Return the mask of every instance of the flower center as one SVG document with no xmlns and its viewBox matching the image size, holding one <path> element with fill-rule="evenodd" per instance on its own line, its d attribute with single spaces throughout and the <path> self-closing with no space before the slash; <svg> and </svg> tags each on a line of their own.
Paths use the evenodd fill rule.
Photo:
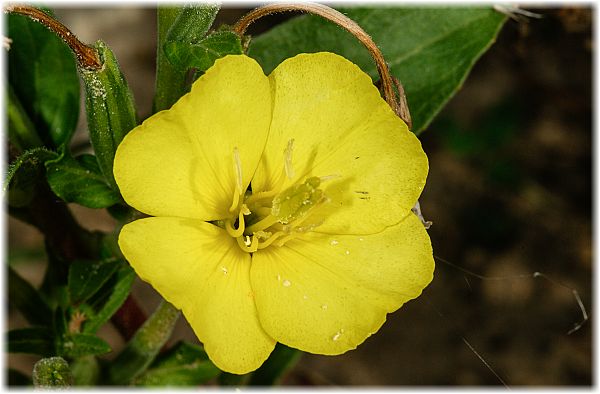
<svg viewBox="0 0 600 394">
<path fill-rule="evenodd" d="M 242 191 L 242 178 L 241 163 L 238 150 L 234 149 L 234 162 L 237 185 L 230 209 L 233 216 L 224 223 L 225 228 L 229 235 L 235 238 L 240 248 L 248 253 L 252 253 L 271 245 L 280 247 L 290 240 L 298 237 L 318 227 L 323 222 L 315 221 L 314 214 L 316 208 L 329 201 L 320 187 L 322 182 L 332 177 L 307 177 L 302 181 L 290 182 L 295 175 L 292 165 L 292 156 L 294 140 L 288 142 L 287 147 L 284 152 L 284 170 L 276 184 L 271 190 L 254 193 Z"/>
</svg>

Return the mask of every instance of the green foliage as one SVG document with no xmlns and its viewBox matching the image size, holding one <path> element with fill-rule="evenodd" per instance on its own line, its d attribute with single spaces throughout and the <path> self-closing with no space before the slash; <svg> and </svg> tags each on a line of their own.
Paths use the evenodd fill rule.
<svg viewBox="0 0 600 394">
<path fill-rule="evenodd" d="M 79 94 L 80 90 L 76 67 L 75 58 L 65 43 L 45 27 L 23 16 L 10 14 L 8 18 L 8 36 L 12 41 L 11 48 L 8 54 L 9 83 L 23 108 L 34 126 L 39 138 L 49 147 L 56 148 L 69 142 L 75 129 L 79 113 Z M 36 141 L 20 141 L 28 145 L 21 148 L 26 149 L 37 145 Z"/>
<path fill-rule="evenodd" d="M 31 148 L 43 146 L 43 143 L 37 133 L 34 126 L 27 113 L 21 104 L 11 85 L 8 85 L 8 92 L 7 103 L 8 107 L 7 111 L 8 123 L 8 137 L 12 144 L 20 150 L 25 150 Z"/>
<path fill-rule="evenodd" d="M 397 77 L 404 86 L 413 122 L 413 132 L 418 134 L 426 128 L 434 117 L 460 87 L 475 62 L 493 43 L 506 18 L 489 7 L 453 7 L 449 8 L 385 7 L 371 8 L 357 7 L 340 10 L 356 22 L 371 36 L 384 55 L 393 75 Z M 267 73 L 271 71 L 283 60 L 301 53 L 328 51 L 342 55 L 357 64 L 374 79 L 379 79 L 375 65 L 368 52 L 352 35 L 328 21 L 316 16 L 303 16 L 288 21 L 253 39 L 249 51 L 249 55 L 257 59 Z"/>
<path fill-rule="evenodd" d="M 286 373 L 294 366 L 303 353 L 296 349 L 290 348 L 280 343 L 277 343 L 272 353 L 259 369 L 251 374 L 249 384 L 255 386 L 270 386 L 279 384 Z"/>
<path fill-rule="evenodd" d="M 167 302 L 163 300 L 151 317 L 147 320 L 109 367 L 108 372 L 108 376 L 109 380 L 112 384 L 121 385 L 129 383 L 144 371 L 152 362 L 162 347 L 169 338 L 173 329 L 174 325 L 180 314 L 180 312 Z"/>
<path fill-rule="evenodd" d="M 100 366 L 95 356 L 87 356 L 85 357 L 80 357 L 72 362 L 70 368 L 72 373 L 75 386 L 85 386 L 87 387 L 97 385 L 100 377 Z"/>
<path fill-rule="evenodd" d="M 10 303 L 16 306 L 30 324 L 44 326 L 50 326 L 52 321 L 52 312 L 44 300 L 40 296 L 36 289 L 32 286 L 10 267 L 8 267 L 8 294 Z"/>
<path fill-rule="evenodd" d="M 95 294 L 108 280 L 120 265 L 120 261 L 115 258 L 111 259 L 96 261 L 83 261 L 81 260 L 72 262 L 70 266 L 68 281 L 68 285 L 71 301 L 74 305 L 85 301 Z"/>
<path fill-rule="evenodd" d="M 101 172 L 114 190 L 118 190 L 114 178 L 112 170 L 115 152 L 119 144 L 127 133 L 137 125 L 137 118 L 133 96 L 112 51 L 104 42 L 98 41 L 95 46 L 101 58 L 103 65 L 100 70 L 94 70 L 80 69 L 86 96 L 86 111 L 88 127 L 91 141 Z"/>
<path fill-rule="evenodd" d="M 10 330 L 7 335 L 7 348 L 10 353 L 21 353 L 34 354 L 44 356 L 49 356 L 53 354 L 55 349 L 52 332 L 45 327 L 29 327 L 27 328 Z"/>
<path fill-rule="evenodd" d="M 99 355 L 107 353 L 111 351 L 110 346 L 103 340 L 94 335 L 79 333 L 66 335 L 60 343 L 60 346 L 57 353 L 64 357 L 77 358 L 89 355 Z"/>
<path fill-rule="evenodd" d="M 22 207 L 28 205 L 32 200 L 36 192 L 36 187 L 39 181 L 44 175 L 44 169 L 43 165 L 45 161 L 56 158 L 57 154 L 44 148 L 35 148 L 26 151 L 22 154 L 9 166 L 5 180 L 3 189 L 8 191 L 8 202 L 10 206 L 17 207 Z"/>
<path fill-rule="evenodd" d="M 181 70 L 187 70 L 193 68 L 199 71 L 205 71 L 213 65 L 216 59 L 229 54 L 241 54 L 242 50 L 241 41 L 238 35 L 230 31 L 219 31 L 210 34 L 205 38 L 196 43 L 191 43 L 176 41 L 170 41 L 166 42 L 164 48 L 166 56 L 174 67 Z"/>
<path fill-rule="evenodd" d="M 33 384 L 36 389 L 57 389 L 70 387 L 73 383 L 73 378 L 67 362 L 60 357 L 52 357 L 39 360 L 34 366 L 33 373 Z"/>
<path fill-rule="evenodd" d="M 130 293 L 131 287 L 135 278 L 135 272 L 127 265 L 122 265 L 107 283 L 96 293 L 94 297 L 88 300 L 88 304 L 91 308 L 86 321 L 83 327 L 83 332 L 88 333 L 94 333 L 105 323 L 109 320 L 112 316 L 123 304 Z"/>
<path fill-rule="evenodd" d="M 158 387 L 181 386 L 195 386 L 204 383 L 220 374 L 220 370 L 210 362 L 207 355 L 200 346 L 184 342 L 180 342 L 163 355 L 159 356 L 147 371 L 134 380 L 133 384 L 139 386 Z"/>
<path fill-rule="evenodd" d="M 219 9 L 217 5 L 205 4 L 195 4 L 181 7 L 165 6 L 159 6 L 157 15 L 158 25 L 157 62 L 156 89 L 153 108 L 154 112 L 169 108 L 187 91 L 186 79 L 188 70 L 174 67 L 167 58 L 164 47 L 167 42 L 181 42 L 187 44 L 192 44 L 203 38 L 211 26 Z"/>
<path fill-rule="evenodd" d="M 46 161 L 47 179 L 52 191 L 66 202 L 74 202 L 90 208 L 103 208 L 111 206 L 122 201 L 120 195 L 116 190 L 111 188 L 107 180 L 101 171 L 95 156 L 86 154 L 73 158 L 64 151 L 57 159 Z"/>
</svg>

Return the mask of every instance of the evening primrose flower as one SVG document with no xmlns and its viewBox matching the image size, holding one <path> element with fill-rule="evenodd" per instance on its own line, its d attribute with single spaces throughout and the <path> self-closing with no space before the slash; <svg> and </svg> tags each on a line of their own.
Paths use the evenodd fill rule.
<svg viewBox="0 0 600 394">
<path fill-rule="evenodd" d="M 243 55 L 221 57 L 170 110 L 157 113 L 127 135 L 116 152 L 114 174 L 124 199 L 133 207 L 151 216 L 125 225 L 119 236 L 120 249 L 137 273 L 183 313 L 213 362 L 222 370 L 240 374 L 259 368 L 278 342 L 311 353 L 334 355 L 353 349 L 381 327 L 388 314 L 419 295 L 432 278 L 434 264 L 430 240 L 421 222 L 411 211 L 424 186 L 429 164 L 419 142 L 381 97 L 369 77 L 348 60 L 331 53 L 302 54 L 281 63 L 267 78 L 255 60 Z"/>
</svg>

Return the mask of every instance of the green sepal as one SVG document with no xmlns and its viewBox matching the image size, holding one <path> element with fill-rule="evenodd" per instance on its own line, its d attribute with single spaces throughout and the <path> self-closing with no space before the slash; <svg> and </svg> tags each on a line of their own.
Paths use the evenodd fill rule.
<svg viewBox="0 0 600 394">
<path fill-rule="evenodd" d="M 196 43 L 192 43 L 177 41 L 169 41 L 165 43 L 164 48 L 165 54 L 167 58 L 173 66 L 180 70 L 187 70 L 193 68 L 199 71 L 205 71 L 213 65 L 216 59 L 229 54 L 242 54 L 242 47 L 240 37 L 231 31 L 218 31 L 212 33 L 205 38 Z"/>
<path fill-rule="evenodd" d="M 28 282 L 21 277 L 10 265 L 8 268 L 8 298 L 10 303 L 16 306 L 30 324 L 50 327 L 52 322 L 52 312 L 47 304 L 41 297 L 38 291 Z"/>
<path fill-rule="evenodd" d="M 134 336 L 118 356 L 112 362 L 108 369 L 108 379 L 112 384 L 121 385 L 129 384 L 139 375 L 145 371 L 148 366 L 152 363 L 159 351 L 170 337 L 174 326 L 181 313 L 168 302 L 163 300 L 152 315 L 138 330 Z"/>
<path fill-rule="evenodd" d="M 95 356 L 86 356 L 78 358 L 71 362 L 70 368 L 73 376 L 75 386 L 79 386 L 90 387 L 95 386 L 98 384 L 100 376 L 100 367 L 98 361 Z"/>
<path fill-rule="evenodd" d="M 87 300 L 97 292 L 110 278 L 118 268 L 122 261 L 115 258 L 111 258 L 97 261 L 80 260 L 74 261 L 70 264 L 68 280 L 68 286 L 71 303 L 75 305 L 79 304 Z"/>
<path fill-rule="evenodd" d="M 33 371 L 33 384 L 36 389 L 58 389 L 71 387 L 73 383 L 73 377 L 69 368 L 67 361 L 60 357 L 52 357 L 39 360 L 34 366 Z"/>
<path fill-rule="evenodd" d="M 7 34 L 12 41 L 8 56 L 8 78 L 16 96 L 35 127 L 39 138 L 49 147 L 56 148 L 69 143 L 76 127 L 79 113 L 79 103 L 80 87 L 75 58 L 67 45 L 56 35 L 44 26 L 23 15 L 9 14 Z M 49 11 L 43 10 L 50 15 Z"/>
<path fill-rule="evenodd" d="M 97 158 L 92 155 L 84 154 L 73 159 L 64 148 L 59 157 L 53 160 L 50 160 L 45 163 L 47 180 L 53 192 L 59 197 L 67 202 L 73 202 L 91 208 L 105 208 L 123 201 L 116 189 L 111 188 L 105 176 L 102 174 L 98 164 Z"/>
<path fill-rule="evenodd" d="M 10 330 L 7 334 L 7 348 L 9 353 L 24 353 L 45 356 L 50 356 L 55 354 L 54 338 L 52 331 L 45 327 L 30 327 L 26 328 Z"/>
<path fill-rule="evenodd" d="M 8 202 L 11 207 L 23 207 L 29 204 L 32 200 L 34 196 L 38 182 L 45 177 L 44 163 L 57 157 L 56 153 L 41 147 L 26 151 L 19 156 L 14 162 L 9 165 L 3 188 L 4 192 L 8 192 Z"/>
<path fill-rule="evenodd" d="M 173 23 L 168 30 L 165 40 L 166 42 L 173 41 L 194 43 L 200 41 L 206 34 L 213 23 L 220 8 L 219 4 L 184 4 L 179 10 L 178 14 Z"/>
<path fill-rule="evenodd" d="M 84 83 L 87 121 L 91 141 L 101 172 L 114 190 L 118 190 L 113 174 L 113 163 L 116 150 L 125 135 L 137 125 L 137 118 L 133 96 L 112 51 L 104 42 L 98 41 L 95 45 L 102 62 L 102 68 L 98 70 L 79 68 Z"/>
<path fill-rule="evenodd" d="M 170 5 L 162 5 L 158 7 L 157 13 L 158 31 L 157 55 L 156 89 L 153 104 L 153 112 L 168 109 L 188 90 L 187 77 L 187 70 L 176 69 L 165 56 L 164 45 L 168 40 L 192 43 L 202 38 L 210 28 L 218 11 L 218 7 L 208 4 L 196 4 L 179 7 L 174 7 Z"/>
<path fill-rule="evenodd" d="M 133 384 L 137 386 L 159 387 L 180 386 L 196 386 L 202 384 L 219 375 L 222 372 L 211 362 L 201 346 L 184 342 L 180 342 L 164 354 L 159 356 L 152 364 L 148 370 L 134 380 Z"/>
</svg>

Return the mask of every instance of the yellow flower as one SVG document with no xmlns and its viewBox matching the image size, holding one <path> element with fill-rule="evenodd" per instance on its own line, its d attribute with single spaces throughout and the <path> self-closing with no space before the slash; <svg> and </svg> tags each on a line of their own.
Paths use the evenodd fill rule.
<svg viewBox="0 0 600 394">
<path fill-rule="evenodd" d="M 277 342 L 312 353 L 334 355 L 353 349 L 381 327 L 389 313 L 398 309 L 403 303 L 418 296 L 432 278 L 434 265 L 429 237 L 419 219 L 411 211 L 426 182 L 428 162 L 419 142 L 379 95 L 370 78 L 351 62 L 333 53 L 302 54 L 281 63 L 267 78 L 255 60 L 242 55 L 222 58 L 194 83 L 191 92 L 180 99 L 171 109 L 155 114 L 128 134 L 116 152 L 114 176 L 127 203 L 152 217 L 138 220 L 123 227 L 119 237 L 120 249 L 141 278 L 151 284 L 169 302 L 181 309 L 213 362 L 224 371 L 241 374 L 254 370 L 264 362 Z"/>
</svg>

